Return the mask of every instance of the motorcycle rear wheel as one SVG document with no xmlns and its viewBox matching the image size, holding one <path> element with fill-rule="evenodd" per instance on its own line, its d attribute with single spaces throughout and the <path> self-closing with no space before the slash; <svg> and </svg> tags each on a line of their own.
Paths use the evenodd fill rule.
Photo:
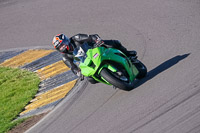
<svg viewBox="0 0 200 133">
<path fill-rule="evenodd" d="M 137 60 L 136 63 L 133 63 L 137 69 L 138 69 L 139 73 L 136 78 L 139 79 L 140 79 L 144 78 L 147 74 L 147 68 L 146 67 L 141 61 Z"/>
</svg>

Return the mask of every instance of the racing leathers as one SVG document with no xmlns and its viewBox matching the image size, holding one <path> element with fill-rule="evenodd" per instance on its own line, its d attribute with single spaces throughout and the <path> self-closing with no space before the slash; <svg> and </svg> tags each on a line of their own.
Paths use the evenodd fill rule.
<svg viewBox="0 0 200 133">
<path fill-rule="evenodd" d="M 121 45 L 121 43 L 117 40 L 101 40 L 101 38 L 96 34 L 91 35 L 83 34 L 79 34 L 72 36 L 70 39 L 70 43 L 72 43 L 75 49 L 78 46 L 82 45 L 85 41 L 86 42 L 91 46 L 94 47 L 103 45 L 104 46 L 108 48 L 114 48 L 118 49 L 124 53 L 128 56 L 136 56 L 136 51 L 127 51 L 127 49 Z M 80 70 L 73 62 L 73 51 L 68 51 L 63 53 L 63 60 L 66 65 L 70 68 L 71 68 L 72 72 L 78 76 L 80 76 Z"/>
</svg>

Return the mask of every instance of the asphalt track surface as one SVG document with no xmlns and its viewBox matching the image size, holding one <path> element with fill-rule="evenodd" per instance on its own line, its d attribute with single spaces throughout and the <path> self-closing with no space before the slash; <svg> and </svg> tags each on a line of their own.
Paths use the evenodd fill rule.
<svg viewBox="0 0 200 133">
<path fill-rule="evenodd" d="M 79 33 L 85 33 L 90 34 L 97 33 L 104 39 L 119 39 L 127 49 L 135 49 L 138 53 L 139 59 L 148 67 L 148 76 L 142 80 L 138 81 L 134 89 L 128 92 L 114 89 L 110 86 L 99 84 L 93 85 L 83 82 L 84 86 L 78 89 L 74 95 L 62 101 L 56 109 L 49 114 L 40 122 L 35 126 L 29 130 L 29 133 L 107 133 L 200 133 L 200 127 L 200 47 L 200 0 L 103 0 L 99 1 L 93 0 L 78 0 L 74 1 L 58 0 L 0 0 L 0 49 L 4 50 L 16 48 L 33 47 L 43 46 L 50 47 L 53 36 L 58 33 L 64 33 L 70 36 Z"/>
</svg>

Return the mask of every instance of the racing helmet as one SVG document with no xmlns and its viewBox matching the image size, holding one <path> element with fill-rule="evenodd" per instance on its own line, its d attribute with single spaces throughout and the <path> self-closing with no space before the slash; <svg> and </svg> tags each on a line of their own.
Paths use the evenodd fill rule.
<svg viewBox="0 0 200 133">
<path fill-rule="evenodd" d="M 59 51 L 60 52 L 64 53 L 73 52 L 74 48 L 73 44 L 70 43 L 70 39 L 66 36 L 63 34 L 58 34 L 54 36 L 53 39 L 52 43 L 55 49 Z"/>
</svg>

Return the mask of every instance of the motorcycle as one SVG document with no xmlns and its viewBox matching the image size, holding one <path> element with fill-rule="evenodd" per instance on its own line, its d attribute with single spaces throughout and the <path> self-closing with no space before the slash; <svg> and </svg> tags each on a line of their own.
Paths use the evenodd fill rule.
<svg viewBox="0 0 200 133">
<path fill-rule="evenodd" d="M 134 80 L 136 79 L 140 79 L 145 77 L 147 73 L 147 69 L 145 65 L 135 57 L 128 57 L 123 53 L 120 50 L 112 48 L 107 48 L 103 46 L 93 48 L 90 46 L 85 41 L 85 43 L 75 49 L 73 53 L 74 59 L 74 64 L 75 64 L 80 68 L 81 72 L 82 75 L 88 77 L 92 77 L 95 81 L 109 85 L 113 85 L 113 86 L 123 90 L 130 90 L 134 88 Z"/>
</svg>

